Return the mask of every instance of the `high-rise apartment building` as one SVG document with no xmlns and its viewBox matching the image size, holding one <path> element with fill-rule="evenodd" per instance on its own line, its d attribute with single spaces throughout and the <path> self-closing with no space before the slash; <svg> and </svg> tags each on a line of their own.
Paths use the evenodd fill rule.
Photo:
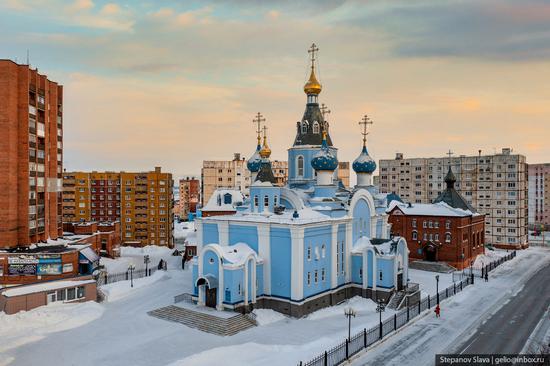
<svg viewBox="0 0 550 366">
<path fill-rule="evenodd" d="M 54 239 L 62 234 L 61 209 L 61 183 L 63 144 L 62 114 L 63 108 L 63 87 L 27 65 L 21 65 L 9 60 L 0 60 L 0 124 L 2 128 L 0 139 L 0 222 L 0 248 L 11 248 L 23 246 L 50 238 Z"/>
<path fill-rule="evenodd" d="M 485 214 L 485 242 L 489 244 L 519 246 L 527 243 L 528 202 L 527 197 L 527 166 L 525 156 L 511 153 L 511 149 L 503 149 L 501 153 L 490 155 L 485 155 L 435 158 L 419 158 L 405 159 L 399 152 L 394 160 L 380 160 L 380 168 L 378 181 L 381 192 L 393 192 L 400 196 L 404 201 L 414 203 L 431 203 L 445 187 L 444 178 L 450 162 L 453 171 L 457 179 L 456 188 L 479 213 Z"/>
<path fill-rule="evenodd" d="M 339 162 L 338 166 L 337 175 L 338 178 L 342 183 L 345 187 L 350 187 L 350 163 L 348 162 Z"/>
<path fill-rule="evenodd" d="M 244 192 L 248 191 L 250 183 L 250 174 L 247 168 L 245 159 L 241 157 L 240 153 L 235 153 L 233 160 L 227 161 L 203 161 L 203 166 L 201 170 L 201 199 L 203 207 L 210 198 L 213 192 L 218 188 L 234 188 Z"/>
<path fill-rule="evenodd" d="M 529 164 L 528 169 L 528 182 L 529 220 L 528 219 L 529 225 L 544 225 L 545 227 L 550 229 L 550 163 L 543 164 Z"/>
<path fill-rule="evenodd" d="M 173 195 L 173 183 L 171 174 L 161 172 L 161 168 L 157 167 L 154 171 L 146 172 L 65 172 L 63 178 L 63 221 L 68 222 L 91 221 L 121 221 L 121 239 L 123 244 L 136 246 L 155 245 L 173 247 L 173 217 L 172 213 Z"/>
<path fill-rule="evenodd" d="M 194 177 L 187 177 L 184 179 L 179 179 L 179 195 L 178 210 L 180 218 L 187 219 L 189 212 L 196 212 L 197 207 L 200 201 L 200 181 Z"/>
</svg>

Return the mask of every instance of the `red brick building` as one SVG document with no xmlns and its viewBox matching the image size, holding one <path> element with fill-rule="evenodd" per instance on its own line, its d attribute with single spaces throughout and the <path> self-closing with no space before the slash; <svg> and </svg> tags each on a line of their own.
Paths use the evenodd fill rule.
<svg viewBox="0 0 550 366">
<path fill-rule="evenodd" d="M 392 235 L 405 237 L 410 251 L 409 260 L 443 261 L 456 268 L 461 269 L 469 266 L 479 254 L 484 254 L 484 242 L 485 223 L 484 215 L 478 214 L 454 189 L 455 179 L 450 168 L 446 178 L 447 189 L 443 191 L 434 204 L 407 204 L 394 202 L 388 210 L 390 215 L 389 221 L 392 225 L 391 231 Z"/>
<path fill-rule="evenodd" d="M 98 256 L 105 256 L 115 258 L 120 256 L 121 237 L 120 234 L 120 224 L 119 220 L 114 222 L 100 222 L 102 223 L 92 222 L 65 223 L 63 224 L 65 232 L 80 236 L 81 235 L 85 236 L 84 238 L 75 240 L 74 243 L 84 243 L 91 244 L 91 248 L 95 251 Z"/>
<path fill-rule="evenodd" d="M 55 239 L 62 234 L 61 212 L 63 135 L 62 130 L 63 88 L 27 65 L 21 65 L 9 60 L 0 60 L 0 124 L 2 128 L 0 132 L 0 226 L 0 248 L 12 248 L 24 246 L 51 238 Z"/>
<path fill-rule="evenodd" d="M 200 201 L 200 181 L 197 179 L 188 177 L 184 179 L 180 179 L 179 184 L 179 194 L 178 211 L 180 218 L 186 220 L 189 213 L 195 213 L 198 205 Z"/>
</svg>

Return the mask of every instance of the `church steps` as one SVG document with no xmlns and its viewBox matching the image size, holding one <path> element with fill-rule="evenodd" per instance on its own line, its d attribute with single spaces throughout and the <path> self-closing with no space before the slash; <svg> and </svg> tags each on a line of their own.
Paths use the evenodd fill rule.
<svg viewBox="0 0 550 366">
<path fill-rule="evenodd" d="M 189 327 L 206 332 L 223 336 L 230 336 L 250 328 L 256 325 L 254 321 L 243 315 L 238 314 L 229 318 L 223 318 L 171 305 L 148 312 L 149 315 L 157 318 L 174 322 L 180 323 Z"/>
</svg>

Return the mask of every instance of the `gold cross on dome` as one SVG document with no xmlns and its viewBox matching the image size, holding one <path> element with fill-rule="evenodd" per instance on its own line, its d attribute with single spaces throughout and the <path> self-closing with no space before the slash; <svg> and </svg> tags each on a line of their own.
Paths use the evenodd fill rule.
<svg viewBox="0 0 550 366">
<path fill-rule="evenodd" d="M 361 133 L 363 136 L 363 141 L 364 147 L 366 144 L 366 137 L 368 134 L 367 130 L 367 126 L 370 124 L 371 126 L 373 123 L 373 121 L 367 116 L 369 115 L 364 115 L 364 117 L 362 119 L 358 124 L 363 126 L 363 132 Z"/>
<path fill-rule="evenodd" d="M 253 120 L 253 123 L 258 125 L 257 126 L 256 133 L 257 133 L 258 141 L 261 137 L 261 123 L 267 121 L 259 111 Z"/>
<path fill-rule="evenodd" d="M 268 127 L 264 125 L 262 128 L 263 132 L 263 135 L 265 139 L 267 135 L 267 131 Z"/>
<path fill-rule="evenodd" d="M 314 42 L 309 49 L 308 52 L 310 55 L 311 53 L 311 66 L 312 70 L 314 68 L 315 56 L 315 52 L 318 52 L 319 50 L 319 49 Z"/>
<path fill-rule="evenodd" d="M 331 112 L 328 108 L 324 103 L 322 103 L 320 109 L 323 116 L 323 118 L 324 118 L 326 114 L 330 114 Z"/>
<path fill-rule="evenodd" d="M 447 154 L 449 157 L 449 164 L 451 164 L 452 155 L 454 154 L 449 148 L 449 152 L 448 150 Z"/>
</svg>

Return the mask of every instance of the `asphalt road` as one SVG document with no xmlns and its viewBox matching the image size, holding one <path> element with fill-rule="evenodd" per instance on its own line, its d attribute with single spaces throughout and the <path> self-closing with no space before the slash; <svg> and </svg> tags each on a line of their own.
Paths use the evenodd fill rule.
<svg viewBox="0 0 550 366">
<path fill-rule="evenodd" d="M 466 354 L 501 354 L 520 353 L 528 339 L 550 305 L 550 265 L 547 265 L 537 272 L 525 283 L 524 287 L 496 312 L 485 321 L 470 338 L 466 339 L 461 345 L 457 347 L 455 353 Z"/>
</svg>

